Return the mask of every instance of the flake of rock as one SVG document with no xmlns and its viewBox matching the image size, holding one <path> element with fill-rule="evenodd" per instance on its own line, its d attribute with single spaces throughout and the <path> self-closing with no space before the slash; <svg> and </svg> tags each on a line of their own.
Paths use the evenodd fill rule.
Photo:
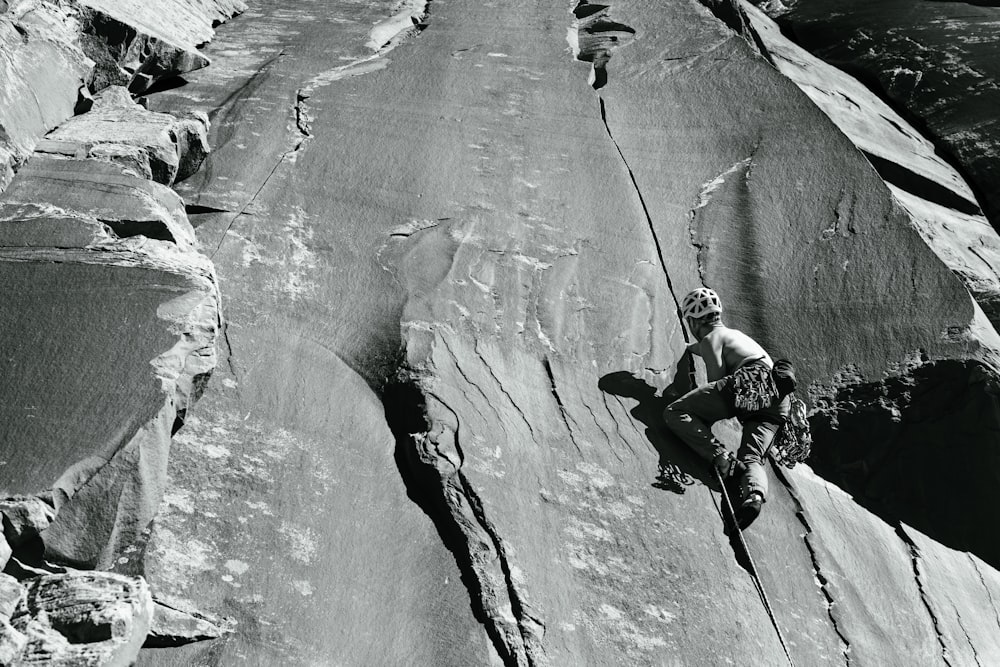
<svg viewBox="0 0 1000 667">
<path fill-rule="evenodd" d="M 26 646 L 28 641 L 27 637 L 12 626 L 6 617 L 0 617 L 0 665 L 14 665 Z"/>
<path fill-rule="evenodd" d="M 180 646 L 191 643 L 218 638 L 235 631 L 235 624 L 231 622 L 194 611 L 184 611 L 154 598 L 153 619 L 143 648 L 156 648 Z"/>
<path fill-rule="evenodd" d="M 148 238 L 170 241 L 182 248 L 193 249 L 195 244 L 194 234 L 179 196 L 169 188 L 134 175 L 121 166 L 97 160 L 64 159 L 38 155 L 26 165 L 0 198 L 0 206 L 11 205 L 20 206 L 31 205 L 51 207 L 64 213 L 96 219 L 105 224 L 120 238 L 142 235 Z"/>
<path fill-rule="evenodd" d="M 105 224 L 90 216 L 68 212 L 52 206 L 32 204 L 10 204 L 0 200 L 0 248 L 19 247 L 80 248 L 114 243 L 118 239 Z"/>
<path fill-rule="evenodd" d="M 72 574 L 43 576 L 26 582 L 27 595 L 12 619 L 12 625 L 29 639 L 17 664 L 22 665 L 126 666 L 134 662 L 149 629 L 152 615 L 152 599 L 144 579 L 103 572 L 76 572 Z"/>
<path fill-rule="evenodd" d="M 3 517 L 3 531 L 8 543 L 15 549 L 26 541 L 36 538 L 51 522 L 55 514 L 53 506 L 33 496 L 23 496 L 0 500 L 0 511 Z"/>
<path fill-rule="evenodd" d="M 168 185 L 197 171 L 208 151 L 207 142 L 208 119 L 205 115 L 190 115 L 180 119 L 168 114 L 150 112 L 133 102 L 127 91 L 120 87 L 111 87 L 98 94 L 93 108 L 87 113 L 70 119 L 48 134 L 36 147 L 37 152 L 80 158 L 93 157 L 119 163 L 156 182 Z"/>
<path fill-rule="evenodd" d="M 246 9 L 242 2 L 202 0 L 169 0 L 165 2 L 145 3 L 138 0 L 79 0 L 84 10 L 81 15 L 88 46 L 87 52 L 98 64 L 97 71 L 101 73 L 97 84 L 126 85 L 134 93 L 142 92 L 159 79 L 189 72 L 206 66 L 209 62 L 198 50 L 198 46 L 210 40 L 214 33 L 213 24 Z M 123 40 L 121 44 L 114 43 L 115 38 Z"/>
<path fill-rule="evenodd" d="M 25 595 L 25 590 L 21 583 L 13 577 L 4 573 L 0 573 L 0 617 L 4 617 L 8 618 L 12 616 L 15 610 Z"/>
</svg>

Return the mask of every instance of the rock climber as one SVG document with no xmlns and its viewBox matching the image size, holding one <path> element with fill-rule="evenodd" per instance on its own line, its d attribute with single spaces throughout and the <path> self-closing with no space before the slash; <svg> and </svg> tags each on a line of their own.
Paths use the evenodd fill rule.
<svg viewBox="0 0 1000 667">
<path fill-rule="evenodd" d="M 664 411 L 664 418 L 669 428 L 697 453 L 712 463 L 728 487 L 738 481 L 739 498 L 731 498 L 740 528 L 746 528 L 759 514 L 768 494 L 764 462 L 775 435 L 789 414 L 789 394 L 794 386 L 794 371 L 783 359 L 773 374 L 775 364 L 766 351 L 747 334 L 723 325 L 721 299 L 713 290 L 704 287 L 693 290 L 682 301 L 681 312 L 696 341 L 686 349 L 704 360 L 709 384 L 696 388 L 670 404 Z M 737 416 L 742 425 L 742 441 L 735 456 L 712 435 L 711 426 L 716 421 Z"/>
</svg>

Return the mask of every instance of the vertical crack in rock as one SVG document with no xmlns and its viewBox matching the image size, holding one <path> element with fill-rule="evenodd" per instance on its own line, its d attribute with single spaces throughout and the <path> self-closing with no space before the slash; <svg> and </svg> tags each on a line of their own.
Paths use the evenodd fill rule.
<svg viewBox="0 0 1000 667">
<path fill-rule="evenodd" d="M 660 265 L 673 301 L 675 306 L 678 323 L 683 323 L 684 320 L 680 304 L 671 279 L 664 256 L 661 243 L 647 205 L 639 187 L 636 178 L 612 132 L 607 120 L 605 102 L 602 96 L 598 96 L 601 118 L 609 138 L 614 146 L 628 174 L 641 206 L 654 243 Z M 681 330 L 686 342 L 690 341 L 689 336 L 685 328 L 681 325 Z"/>
<path fill-rule="evenodd" d="M 835 614 L 835 601 L 830 588 L 828 579 L 822 574 L 818 554 L 812 542 L 813 529 L 806 516 L 805 509 L 784 472 L 779 466 L 773 466 L 776 477 L 782 484 L 795 504 L 796 516 L 806 531 L 802 537 L 811 560 L 814 576 L 824 597 L 828 616 L 834 631 L 842 643 L 842 652 L 846 666 L 851 667 L 851 644 L 841 627 Z"/>
<path fill-rule="evenodd" d="M 921 558 L 919 549 L 915 542 L 909 537 L 901 524 L 896 524 L 896 533 L 908 548 L 910 553 L 915 581 L 919 591 L 922 602 L 929 616 L 935 631 L 936 637 L 941 649 L 942 659 L 945 664 L 951 667 L 952 663 L 949 658 L 949 652 L 945 643 L 940 622 L 932 607 L 927 591 L 921 567 Z"/>
<path fill-rule="evenodd" d="M 475 352 L 492 378 L 500 390 L 509 401 L 527 427 L 532 438 L 534 441 L 536 436 L 533 428 L 530 422 L 521 408 L 516 402 L 503 385 L 498 376 L 496 375 L 491 366 L 483 356 L 479 350 L 478 339 L 474 345 Z"/>
<path fill-rule="evenodd" d="M 962 620 L 961 615 L 958 610 L 959 609 L 953 607 L 956 616 L 956 620 L 960 628 L 961 628 L 972 651 L 975 662 L 978 667 L 982 667 L 982 663 L 979 657 L 978 651 Z"/>
<path fill-rule="evenodd" d="M 402 370 L 396 383 L 388 385 L 383 394 L 387 421 L 397 440 L 396 461 L 409 495 L 433 520 L 445 545 L 453 554 L 469 593 L 475 616 L 482 623 L 503 663 L 512 667 L 542 667 L 549 664 L 540 643 L 546 626 L 531 608 L 518 584 L 508 548 L 493 523 L 488 519 L 483 502 L 462 470 L 465 458 L 461 443 L 461 425 L 457 413 L 414 374 Z"/>
<path fill-rule="evenodd" d="M 558 393 L 556 381 L 548 357 L 543 358 L 543 366 L 550 384 L 551 393 L 556 401 L 558 407 L 563 421 L 567 428 L 571 440 L 581 456 L 583 456 L 583 451 L 576 439 L 573 429 L 569 422 L 570 418 L 576 421 L 568 412 L 561 398 Z"/>
<path fill-rule="evenodd" d="M 973 568 L 976 572 L 989 600 L 997 622 L 998 630 L 1000 630 L 1000 609 L 999 611 L 990 589 L 985 580 L 976 560 L 971 554 L 967 554 Z"/>
</svg>

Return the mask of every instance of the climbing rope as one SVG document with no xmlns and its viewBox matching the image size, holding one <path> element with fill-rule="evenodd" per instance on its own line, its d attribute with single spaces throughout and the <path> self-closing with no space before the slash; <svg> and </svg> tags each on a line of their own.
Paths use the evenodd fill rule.
<svg viewBox="0 0 1000 667">
<path fill-rule="evenodd" d="M 714 472 L 721 489 L 723 497 L 727 507 L 740 543 L 747 557 L 753 582 L 777 635 L 790 667 L 794 667 L 794 663 L 766 593 L 748 546 L 736 521 L 736 515 L 730 498 L 723 480 L 718 470 L 712 466 Z"/>
</svg>

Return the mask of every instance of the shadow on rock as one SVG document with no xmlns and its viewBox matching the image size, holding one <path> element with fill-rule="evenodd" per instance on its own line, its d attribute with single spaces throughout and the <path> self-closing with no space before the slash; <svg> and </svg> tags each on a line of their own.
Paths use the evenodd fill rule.
<svg viewBox="0 0 1000 667">
<path fill-rule="evenodd" d="M 652 486 L 681 495 L 697 480 L 718 491 L 718 484 L 710 477 L 707 465 L 682 442 L 667 429 L 662 416 L 665 407 L 688 391 L 691 385 L 689 378 L 689 361 L 681 360 L 674 381 L 658 396 L 654 387 L 635 377 L 629 371 L 619 371 L 607 374 L 599 380 L 598 386 L 601 391 L 622 398 L 629 398 L 639 402 L 629 413 L 645 426 L 645 436 L 659 454 L 659 473 Z"/>
</svg>

